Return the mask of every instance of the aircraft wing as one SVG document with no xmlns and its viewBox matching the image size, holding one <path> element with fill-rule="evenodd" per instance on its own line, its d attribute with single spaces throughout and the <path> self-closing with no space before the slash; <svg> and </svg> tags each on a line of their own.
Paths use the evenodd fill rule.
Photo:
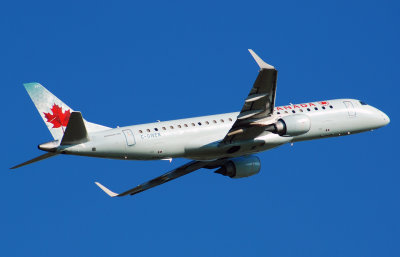
<svg viewBox="0 0 400 257">
<path fill-rule="evenodd" d="M 131 189 L 119 194 L 113 192 L 99 183 L 95 182 L 97 186 L 98 186 L 106 193 L 110 196 L 113 197 L 119 196 L 118 197 L 129 195 L 133 195 L 144 191 L 167 182 L 185 175 L 195 171 L 202 168 L 205 168 L 206 166 L 214 168 L 214 166 L 219 165 L 225 161 L 220 159 L 219 160 L 209 161 L 192 161 L 184 165 L 162 175 L 149 181 L 139 185 Z"/>
<path fill-rule="evenodd" d="M 241 111 L 232 127 L 221 143 L 229 143 L 233 141 L 253 139 L 263 132 L 264 128 L 261 126 L 262 122 L 268 119 L 273 113 L 275 102 L 277 75 L 277 70 L 272 66 L 266 63 L 256 54 L 249 48 L 249 51 L 259 66 L 260 70 L 255 82 L 245 102 Z"/>
</svg>

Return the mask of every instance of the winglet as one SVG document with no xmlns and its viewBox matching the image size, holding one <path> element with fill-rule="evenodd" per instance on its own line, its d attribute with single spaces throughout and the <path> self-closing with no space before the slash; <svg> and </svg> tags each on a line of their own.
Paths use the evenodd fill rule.
<svg viewBox="0 0 400 257">
<path fill-rule="evenodd" d="M 105 193 L 112 197 L 118 196 L 119 194 L 113 192 L 107 188 L 105 187 L 101 184 L 97 182 L 94 183 L 101 188 Z"/>
<path fill-rule="evenodd" d="M 248 49 L 248 50 L 257 63 L 261 69 L 274 69 L 274 66 L 268 64 L 263 61 L 252 49 Z"/>
</svg>

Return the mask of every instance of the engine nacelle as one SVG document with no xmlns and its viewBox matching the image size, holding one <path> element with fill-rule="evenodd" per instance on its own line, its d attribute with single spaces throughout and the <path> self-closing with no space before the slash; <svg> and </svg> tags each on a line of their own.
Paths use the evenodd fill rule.
<svg viewBox="0 0 400 257">
<path fill-rule="evenodd" d="M 283 117 L 273 124 L 273 127 L 270 126 L 267 130 L 272 131 L 270 132 L 276 133 L 282 136 L 295 136 L 300 135 L 306 133 L 310 130 L 311 126 L 311 122 L 309 117 L 307 115 L 301 114 L 297 114 L 295 115 L 291 115 L 284 117 Z"/>
<path fill-rule="evenodd" d="M 252 155 L 250 156 L 245 156 L 241 157 L 233 158 L 227 161 L 221 168 L 214 172 L 233 178 L 239 178 L 248 177 L 256 174 L 260 172 L 261 167 L 261 163 L 258 157 Z"/>
</svg>

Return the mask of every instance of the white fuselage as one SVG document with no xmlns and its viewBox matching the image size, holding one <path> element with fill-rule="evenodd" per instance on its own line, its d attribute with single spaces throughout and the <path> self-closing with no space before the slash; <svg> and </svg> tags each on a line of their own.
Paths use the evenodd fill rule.
<svg viewBox="0 0 400 257">
<path fill-rule="evenodd" d="M 253 140 L 237 142 L 233 144 L 223 145 L 218 144 L 226 135 L 236 120 L 238 112 L 207 116 L 137 125 L 123 127 L 92 133 L 88 142 L 71 146 L 65 146 L 59 149 L 61 153 L 107 158 L 138 160 L 153 160 L 171 158 L 184 158 L 200 160 L 207 160 L 246 155 L 263 151 L 279 146 L 286 143 L 352 134 L 379 128 L 389 123 L 389 118 L 381 111 L 369 105 L 362 104 L 359 100 L 349 99 L 339 99 L 326 101 L 276 107 L 271 119 L 276 121 L 285 116 L 302 114 L 309 116 L 311 123 L 311 127 L 308 132 L 297 136 L 282 136 L 266 131 Z M 232 153 L 226 151 L 234 145 L 240 146 L 239 150 Z"/>
</svg>

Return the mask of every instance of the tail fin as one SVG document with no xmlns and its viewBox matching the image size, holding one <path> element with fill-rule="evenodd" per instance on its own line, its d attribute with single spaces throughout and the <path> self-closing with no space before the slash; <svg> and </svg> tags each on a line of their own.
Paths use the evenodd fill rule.
<svg viewBox="0 0 400 257">
<path fill-rule="evenodd" d="M 38 111 L 49 130 L 55 140 L 61 139 L 63 136 L 70 117 L 73 110 L 50 92 L 39 83 L 28 83 L 23 85 L 24 86 L 36 107 Z M 84 120 L 88 133 L 97 131 L 110 129 L 111 128 L 100 125 L 88 122 Z"/>
</svg>

